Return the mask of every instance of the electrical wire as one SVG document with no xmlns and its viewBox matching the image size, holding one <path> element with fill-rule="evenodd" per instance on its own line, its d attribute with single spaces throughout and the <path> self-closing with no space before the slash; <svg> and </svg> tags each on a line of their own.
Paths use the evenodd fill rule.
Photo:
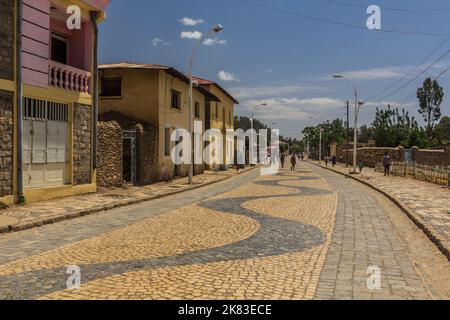
<svg viewBox="0 0 450 320">
<path fill-rule="evenodd" d="M 450 37 L 448 37 L 436 48 L 428 55 L 422 60 L 412 69 L 405 75 L 389 86 L 377 94 L 367 100 L 371 101 L 381 96 L 388 91 L 393 88 L 404 80 L 406 79 L 412 74 L 423 64 L 430 58 L 440 49 L 444 46 L 444 45 L 450 38 Z"/>
<path fill-rule="evenodd" d="M 445 12 L 450 11 L 450 9 L 442 8 L 444 9 L 430 9 L 418 10 L 401 8 L 383 7 L 382 8 L 383 10 L 395 12 L 402 12 L 413 13 L 418 14 L 416 13 L 431 12 Z M 335 4 L 348 7 L 354 7 L 366 9 L 369 5 L 366 6 L 358 4 L 334 0 L 322 0 L 326 2 Z"/>
<path fill-rule="evenodd" d="M 297 17 L 313 21 L 342 26 L 355 29 L 364 30 L 368 29 L 364 26 L 356 25 L 338 21 L 308 15 L 300 13 L 278 8 L 258 3 L 248 0 L 236 0 L 246 4 L 265 9 L 270 11 L 277 12 L 283 14 Z M 395 33 L 407 35 L 419 35 L 437 37 L 449 37 L 450 34 L 442 34 L 423 32 L 419 32 L 407 31 L 395 30 L 382 29 L 378 30 L 371 30 L 373 31 L 377 31 L 385 33 Z"/>
</svg>

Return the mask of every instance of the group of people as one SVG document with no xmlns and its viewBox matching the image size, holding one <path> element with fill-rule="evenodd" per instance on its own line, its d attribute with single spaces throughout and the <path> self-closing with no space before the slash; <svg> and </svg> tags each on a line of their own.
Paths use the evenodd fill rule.
<svg viewBox="0 0 450 320">
<path fill-rule="evenodd" d="M 334 154 L 333 156 L 327 156 L 325 157 L 325 161 L 326 167 L 328 167 L 328 163 L 330 163 L 331 162 L 333 167 L 335 167 L 337 164 L 337 158 Z"/>
<path fill-rule="evenodd" d="M 290 159 L 291 165 L 291 171 L 295 171 L 296 166 L 299 161 L 304 161 L 304 154 L 293 154 Z M 282 154 L 281 157 L 281 165 L 283 169 L 285 166 L 286 159 L 287 155 L 286 154 Z"/>
<path fill-rule="evenodd" d="M 390 171 L 392 164 L 392 160 L 389 154 L 385 153 L 383 160 L 384 172 L 385 176 L 390 176 Z M 298 154 L 293 154 L 290 159 L 291 163 L 291 171 L 295 171 L 296 167 L 297 164 L 299 160 L 304 161 L 304 156 L 303 154 L 297 155 Z M 336 155 L 332 155 L 334 156 L 329 156 L 325 157 L 325 164 L 328 168 L 328 165 L 331 161 L 331 163 L 334 168 L 337 164 L 337 159 Z M 287 155 L 282 153 L 281 158 L 281 162 L 282 168 L 284 168 Z M 359 160 L 358 165 L 360 172 L 361 173 L 362 173 L 364 166 L 363 160 Z"/>
</svg>

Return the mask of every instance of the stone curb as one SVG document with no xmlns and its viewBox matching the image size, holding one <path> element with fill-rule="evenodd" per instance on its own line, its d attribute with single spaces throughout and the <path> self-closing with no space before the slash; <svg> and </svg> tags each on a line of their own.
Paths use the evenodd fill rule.
<svg viewBox="0 0 450 320">
<path fill-rule="evenodd" d="M 318 167 L 340 174 L 348 178 L 350 178 L 361 183 L 382 194 L 385 196 L 404 212 L 427 236 L 439 249 L 447 258 L 450 262 L 450 242 L 438 233 L 431 224 L 425 221 L 417 214 L 413 211 L 409 209 L 399 200 L 393 196 L 370 183 L 354 176 L 329 168 L 323 166 L 312 162 L 308 162 Z"/>
<path fill-rule="evenodd" d="M 72 213 L 64 214 L 55 217 L 17 225 L 11 226 L 0 227 L 0 234 L 12 233 L 26 230 L 60 222 L 94 214 L 100 212 L 129 206 L 154 200 L 182 193 L 188 191 L 190 191 L 209 186 L 217 183 L 226 181 L 230 179 L 253 171 L 260 168 L 260 166 L 257 166 L 241 172 L 234 175 L 224 176 L 223 174 L 221 179 L 201 184 L 181 190 L 177 190 L 162 194 L 137 199 L 125 200 L 106 205 L 94 207 L 88 209 L 76 211 Z"/>
</svg>

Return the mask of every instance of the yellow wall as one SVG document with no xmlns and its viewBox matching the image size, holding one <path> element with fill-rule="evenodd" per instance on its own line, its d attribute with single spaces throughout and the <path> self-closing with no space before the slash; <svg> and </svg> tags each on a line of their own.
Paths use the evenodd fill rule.
<svg viewBox="0 0 450 320">
<path fill-rule="evenodd" d="M 160 134 L 159 139 L 159 150 L 162 175 L 172 174 L 173 168 L 173 163 L 170 156 L 165 156 L 164 150 L 165 144 L 165 128 L 178 129 L 189 129 L 189 87 L 188 83 L 182 81 L 163 71 L 160 71 L 160 84 L 159 123 L 159 130 Z M 194 120 L 203 122 L 203 131 L 205 127 L 205 96 L 195 89 L 193 91 L 193 102 L 192 111 L 195 116 L 195 102 L 200 103 L 200 117 Z M 173 89 L 181 93 L 181 109 L 179 110 L 171 107 L 171 90 Z M 188 175 L 188 166 L 182 166 L 181 171 L 181 175 Z M 171 142 L 171 149 L 176 145 Z"/>
<path fill-rule="evenodd" d="M 99 69 L 100 87 L 101 89 L 102 78 L 122 78 L 122 97 L 100 97 L 99 102 L 99 114 L 104 114 L 110 112 L 119 112 L 129 117 L 140 119 L 158 128 L 159 120 L 157 110 L 159 95 L 159 83 L 158 78 L 159 74 L 159 70 L 113 69 Z"/>
<path fill-rule="evenodd" d="M 223 151 L 224 161 L 227 159 L 225 158 L 226 152 L 226 130 L 230 129 L 234 129 L 234 101 L 227 95 L 216 85 L 208 85 L 207 88 L 211 93 L 218 97 L 221 102 L 210 102 L 210 109 L 211 118 L 210 129 L 217 129 L 221 131 L 223 135 L 224 147 Z M 216 165 L 208 166 L 209 169 L 215 170 L 220 168 L 224 169 L 227 167 Z M 216 110 L 218 111 L 216 115 Z"/>
<path fill-rule="evenodd" d="M 211 128 L 221 130 L 224 134 L 223 128 L 224 130 L 223 124 L 225 121 L 225 130 L 230 129 L 234 129 L 234 101 L 227 96 L 220 88 L 215 85 L 211 85 L 209 88 L 211 93 L 218 97 L 221 102 L 217 103 L 218 102 L 211 102 L 211 117 L 212 121 L 211 124 Z M 216 103 L 218 106 L 218 116 L 216 119 Z M 225 117 L 224 119 L 223 111 L 225 108 Z M 231 118 L 229 117 L 231 113 Z"/>
<path fill-rule="evenodd" d="M 140 119 L 150 124 L 159 129 L 159 158 L 161 170 L 161 177 L 169 177 L 173 175 L 174 166 L 170 156 L 165 156 L 165 128 L 167 127 L 173 130 L 180 128 L 189 129 L 189 84 L 169 74 L 165 70 L 129 69 L 102 69 L 100 72 L 100 83 L 102 78 L 122 78 L 122 96 L 109 98 L 105 97 L 100 98 L 99 114 L 104 114 L 108 112 L 119 112 L 131 118 Z M 205 96 L 195 89 L 193 91 L 193 114 L 195 102 L 199 102 L 200 106 L 200 118 L 195 120 L 202 120 L 204 129 L 205 111 Z M 181 109 L 179 110 L 171 107 L 171 89 L 181 92 Z M 181 170 L 184 176 L 188 173 L 187 166 L 183 166 Z M 175 144 L 171 143 L 171 150 Z"/>
</svg>

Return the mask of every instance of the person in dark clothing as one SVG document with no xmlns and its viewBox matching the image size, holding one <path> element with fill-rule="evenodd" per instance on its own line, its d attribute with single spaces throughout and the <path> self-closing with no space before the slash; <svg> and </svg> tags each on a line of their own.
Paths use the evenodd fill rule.
<svg viewBox="0 0 450 320">
<path fill-rule="evenodd" d="M 360 174 L 361 174 L 364 168 L 364 162 L 361 160 L 360 159 L 358 163 Z"/>
<path fill-rule="evenodd" d="M 285 163 L 285 159 L 286 155 L 283 153 L 281 156 L 281 165 L 284 170 Z"/>
<path fill-rule="evenodd" d="M 337 159 L 336 155 L 333 155 L 332 158 L 332 166 L 335 167 L 337 163 Z"/>
<path fill-rule="evenodd" d="M 385 171 L 385 176 L 390 176 L 390 170 L 392 162 L 390 155 L 387 153 L 386 152 L 383 158 L 383 163 Z"/>
<path fill-rule="evenodd" d="M 295 171 L 296 166 L 297 162 L 296 155 L 294 154 L 291 159 L 291 171 Z"/>
</svg>

